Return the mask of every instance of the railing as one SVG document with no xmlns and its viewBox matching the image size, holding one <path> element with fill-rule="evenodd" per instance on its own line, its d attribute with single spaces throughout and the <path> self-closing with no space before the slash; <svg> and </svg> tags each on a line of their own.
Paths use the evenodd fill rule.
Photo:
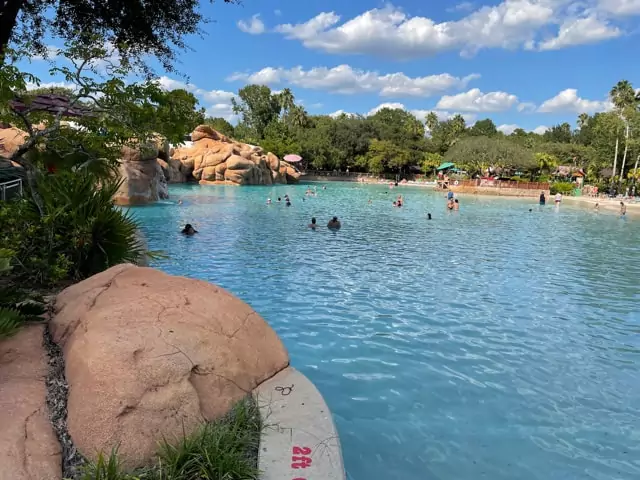
<svg viewBox="0 0 640 480">
<path fill-rule="evenodd" d="M 22 179 L 16 179 L 9 181 L 0 183 L 0 200 L 5 201 L 12 198 L 17 195 L 22 195 L 23 190 Z"/>
</svg>

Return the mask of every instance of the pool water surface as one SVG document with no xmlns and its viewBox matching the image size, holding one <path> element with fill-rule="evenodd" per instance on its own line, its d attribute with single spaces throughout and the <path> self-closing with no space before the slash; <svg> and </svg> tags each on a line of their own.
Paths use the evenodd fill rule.
<svg viewBox="0 0 640 480">
<path fill-rule="evenodd" d="M 172 201 L 134 209 L 151 249 L 165 251 L 171 258 L 152 263 L 166 272 L 205 280 L 221 285 L 248 303 L 272 325 L 289 349 L 292 364 L 313 380 L 332 409 L 340 435 L 348 477 L 355 480 L 428 479 L 459 480 L 505 480 L 640 479 L 640 222 L 568 207 L 538 207 L 533 200 L 462 197 L 460 212 L 446 213 L 444 195 L 425 189 L 328 183 L 326 191 L 317 183 L 318 196 L 305 198 L 306 185 L 267 187 L 202 187 L 195 185 L 171 186 Z M 323 227 L 334 214 L 340 217 L 344 226 L 337 234 Z M 200 233 L 189 239 L 178 233 L 185 223 L 192 223 Z M 405 205 L 401 210 L 390 205 L 397 194 L 405 195 Z M 293 206 L 277 205 L 277 196 L 291 195 Z M 322 228 L 312 232 L 305 227 L 315 215 Z M 267 207 L 267 196 L 276 202 Z"/>
</svg>

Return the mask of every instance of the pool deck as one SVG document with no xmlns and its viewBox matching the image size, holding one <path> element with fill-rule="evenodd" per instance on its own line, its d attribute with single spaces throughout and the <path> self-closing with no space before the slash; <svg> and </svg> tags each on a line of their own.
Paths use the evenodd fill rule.
<svg viewBox="0 0 640 480">
<path fill-rule="evenodd" d="M 322 396 L 310 380 L 290 366 L 259 386 L 254 392 L 265 426 L 262 437 L 259 455 L 259 468 L 262 472 L 261 480 L 346 480 L 339 437 L 333 421 L 331 413 Z"/>
</svg>

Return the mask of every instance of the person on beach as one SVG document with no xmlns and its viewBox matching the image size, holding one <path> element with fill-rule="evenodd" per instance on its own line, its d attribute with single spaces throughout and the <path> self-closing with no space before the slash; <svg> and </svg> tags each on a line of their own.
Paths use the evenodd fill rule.
<svg viewBox="0 0 640 480">
<path fill-rule="evenodd" d="M 555 203 L 556 207 L 559 207 L 562 200 L 562 195 L 561 193 L 557 193 L 555 196 Z"/>
<path fill-rule="evenodd" d="M 313 229 L 311 230 L 316 230 L 317 226 L 316 219 L 315 217 L 312 217 L 311 222 L 312 223 L 308 224 L 308 228 Z"/>
<path fill-rule="evenodd" d="M 338 219 L 338 217 L 334 216 L 328 223 L 327 225 L 328 229 L 333 230 L 339 230 L 341 227 L 341 223 Z"/>
<path fill-rule="evenodd" d="M 620 205 L 620 213 L 621 217 L 624 217 L 626 214 L 627 208 L 625 204 L 621 200 Z"/>
<path fill-rule="evenodd" d="M 544 192 L 541 192 L 539 199 L 539 205 L 544 206 L 546 203 L 546 198 Z"/>
<path fill-rule="evenodd" d="M 191 224 L 186 224 L 182 231 L 180 232 L 184 235 L 188 236 L 192 236 L 197 233 L 198 233 Z"/>
<path fill-rule="evenodd" d="M 459 209 L 459 202 L 457 198 L 456 200 L 455 198 L 454 203 L 453 209 L 456 211 L 460 210 Z"/>
</svg>

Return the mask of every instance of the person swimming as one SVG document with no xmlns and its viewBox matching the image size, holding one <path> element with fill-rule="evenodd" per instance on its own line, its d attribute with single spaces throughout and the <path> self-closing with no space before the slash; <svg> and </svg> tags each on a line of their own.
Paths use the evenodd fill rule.
<svg viewBox="0 0 640 480">
<path fill-rule="evenodd" d="M 312 217 L 311 222 L 312 223 L 308 224 L 308 228 L 313 229 L 311 230 L 316 230 L 317 228 L 316 218 L 314 217 Z"/>
<path fill-rule="evenodd" d="M 292 206 L 291 205 L 290 199 L 287 197 L 285 197 L 285 202 L 286 200 L 285 205 L 288 207 Z"/>
<path fill-rule="evenodd" d="M 187 236 L 191 236 L 199 232 L 190 224 L 186 224 L 181 233 Z"/>
<path fill-rule="evenodd" d="M 278 197 L 277 202 L 280 203 L 281 203 L 281 197 Z"/>
<path fill-rule="evenodd" d="M 427 214 L 427 219 L 430 220 L 432 220 L 432 214 L 430 213 Z"/>
<path fill-rule="evenodd" d="M 273 204 L 272 203 L 272 202 L 271 198 L 267 198 L 266 204 L 269 205 Z"/>
<path fill-rule="evenodd" d="M 178 205 L 182 205 L 183 203 L 183 201 L 182 200 L 178 200 Z"/>
<path fill-rule="evenodd" d="M 447 203 L 447 209 L 451 211 L 452 210 L 454 209 L 454 204 L 453 199 L 449 199 Z"/>
<path fill-rule="evenodd" d="M 341 227 L 341 222 L 339 221 L 337 216 L 335 216 L 328 222 L 327 227 L 331 230 L 339 230 Z"/>
<path fill-rule="evenodd" d="M 397 207 L 398 205 L 397 201 L 393 201 L 393 207 Z"/>
<path fill-rule="evenodd" d="M 458 199 L 454 199 L 454 210 L 459 210 L 459 201 Z"/>
</svg>

